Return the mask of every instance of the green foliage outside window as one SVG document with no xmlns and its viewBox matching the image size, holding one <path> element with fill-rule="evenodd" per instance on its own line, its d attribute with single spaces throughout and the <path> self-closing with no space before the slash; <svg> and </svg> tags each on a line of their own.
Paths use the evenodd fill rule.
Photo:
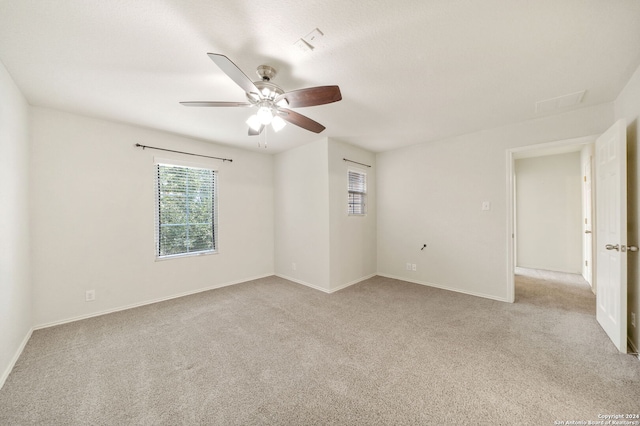
<svg viewBox="0 0 640 426">
<path fill-rule="evenodd" d="M 157 253 L 158 257 L 216 251 L 215 229 L 215 182 L 216 172 L 212 170 L 159 164 L 157 170 Z"/>
</svg>

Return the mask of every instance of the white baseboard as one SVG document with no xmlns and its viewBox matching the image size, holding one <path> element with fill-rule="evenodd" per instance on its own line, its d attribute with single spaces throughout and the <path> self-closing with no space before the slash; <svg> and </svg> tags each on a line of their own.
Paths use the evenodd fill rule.
<svg viewBox="0 0 640 426">
<path fill-rule="evenodd" d="M 338 291 L 365 280 L 373 277 L 378 275 L 374 273 L 364 277 L 362 277 L 333 289 L 328 289 L 294 278 L 281 274 L 274 274 L 277 276 L 284 279 L 321 291 L 325 293 L 330 294 Z"/>
<path fill-rule="evenodd" d="M 0 390 L 4 385 L 6 380 L 13 369 L 17 361 L 22 353 L 34 330 L 34 328 L 31 328 L 26 335 L 17 350 L 12 359 L 0 378 Z"/>
<path fill-rule="evenodd" d="M 403 277 L 395 276 L 387 274 L 379 273 L 377 275 L 384 277 L 412 283 L 427 286 L 449 291 L 455 292 L 459 293 L 498 301 L 503 302 L 509 302 L 506 298 L 499 297 L 482 293 L 473 292 L 450 287 L 437 284 L 429 282 L 410 279 Z"/>
<path fill-rule="evenodd" d="M 36 330 L 51 327 L 68 323 L 90 318 L 130 309 L 152 304 L 183 297 L 207 291 L 255 280 L 275 275 L 271 273 L 269 274 L 232 281 L 182 293 L 141 302 L 101 311 L 69 318 L 62 320 L 41 324 L 34 326 L 32 330 Z"/>
<path fill-rule="evenodd" d="M 357 279 L 342 285 L 338 287 L 331 290 L 330 292 L 333 293 L 353 285 L 371 278 L 377 275 L 377 273 L 375 273 Z"/>
<path fill-rule="evenodd" d="M 628 345 L 636 355 L 635 356 L 639 361 L 640 359 L 640 354 L 638 350 L 631 339 L 628 338 Z"/>
</svg>

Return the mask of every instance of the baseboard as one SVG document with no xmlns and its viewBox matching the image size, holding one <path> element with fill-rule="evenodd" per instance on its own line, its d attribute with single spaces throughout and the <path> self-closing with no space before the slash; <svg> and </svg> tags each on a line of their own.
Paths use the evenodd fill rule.
<svg viewBox="0 0 640 426">
<path fill-rule="evenodd" d="M 336 288 L 331 289 L 327 289 L 298 279 L 281 274 L 274 274 L 279 277 L 293 282 L 299 284 L 309 287 L 313 289 L 321 291 L 325 293 L 330 294 L 338 291 L 378 275 L 374 273 L 364 277 L 359 278 L 355 280 L 342 285 Z"/>
<path fill-rule="evenodd" d="M 0 390 L 4 385 L 6 380 L 13 369 L 17 361 L 22 353 L 34 330 L 32 327 L 28 332 L 14 355 L 14 356 L 0 378 Z"/>
<path fill-rule="evenodd" d="M 330 292 L 333 293 L 361 282 L 376 276 L 377 274 L 378 273 L 374 273 L 357 279 L 342 285 L 338 287 L 331 290 Z"/>
<path fill-rule="evenodd" d="M 398 280 L 426 286 L 432 287 L 440 289 L 459 293 L 498 301 L 503 302 L 508 302 L 507 298 L 503 298 L 491 295 L 480 293 L 472 292 L 428 282 L 411 279 L 404 277 L 395 276 L 387 274 L 378 273 L 379 276 Z"/>
<path fill-rule="evenodd" d="M 73 322 L 95 317 L 143 306 L 183 297 L 203 292 L 238 284 L 254 280 L 272 276 L 275 275 L 271 273 L 269 274 L 247 278 L 215 285 L 169 296 L 132 304 L 110 309 L 57 321 L 42 324 L 34 326 L 33 330 L 42 329 Z"/>
<path fill-rule="evenodd" d="M 325 293 L 330 294 L 332 291 L 301 280 L 281 274 L 275 274 L 277 277 L 285 279 L 289 281 L 309 287 L 313 289 L 321 291 Z"/>
<path fill-rule="evenodd" d="M 631 339 L 629 337 L 628 339 L 628 345 L 632 350 L 632 352 L 636 355 L 634 355 L 639 361 L 640 359 L 640 354 L 638 350 Z"/>
</svg>

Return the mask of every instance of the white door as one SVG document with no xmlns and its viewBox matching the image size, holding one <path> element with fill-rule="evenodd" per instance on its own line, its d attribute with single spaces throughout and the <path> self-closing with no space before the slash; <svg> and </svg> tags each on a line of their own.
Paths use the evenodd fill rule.
<svg viewBox="0 0 640 426">
<path fill-rule="evenodd" d="M 620 352 L 626 353 L 627 315 L 627 254 L 626 165 L 626 124 L 624 120 L 619 120 L 596 140 L 596 163 L 595 167 L 596 181 L 596 272 L 597 292 L 596 296 L 597 312 L 597 320 Z"/>
<path fill-rule="evenodd" d="M 583 276 L 595 293 L 594 283 L 592 277 L 593 270 L 592 236 L 593 227 L 592 224 L 592 160 L 591 149 L 587 146 L 586 153 L 583 157 L 583 161 L 582 165 L 583 171 L 583 244 Z"/>
</svg>

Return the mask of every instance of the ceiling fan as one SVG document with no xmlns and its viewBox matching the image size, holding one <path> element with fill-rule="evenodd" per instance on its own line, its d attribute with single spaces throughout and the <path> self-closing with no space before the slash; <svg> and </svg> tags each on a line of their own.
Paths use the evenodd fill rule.
<svg viewBox="0 0 640 426">
<path fill-rule="evenodd" d="M 281 130 L 287 122 L 316 133 L 323 132 L 325 126 L 303 115 L 293 111 L 289 108 L 307 107 L 326 104 L 342 100 L 340 89 L 337 85 L 329 86 L 321 86 L 285 92 L 278 86 L 270 81 L 276 76 L 276 69 L 263 64 L 256 69 L 261 80 L 253 82 L 227 57 L 220 54 L 208 53 L 209 58 L 239 86 L 245 91 L 248 102 L 229 102 L 207 101 L 179 102 L 183 105 L 199 107 L 257 107 L 258 111 L 247 120 L 249 127 L 248 135 L 252 136 L 260 134 L 270 123 L 275 131 Z"/>
</svg>

